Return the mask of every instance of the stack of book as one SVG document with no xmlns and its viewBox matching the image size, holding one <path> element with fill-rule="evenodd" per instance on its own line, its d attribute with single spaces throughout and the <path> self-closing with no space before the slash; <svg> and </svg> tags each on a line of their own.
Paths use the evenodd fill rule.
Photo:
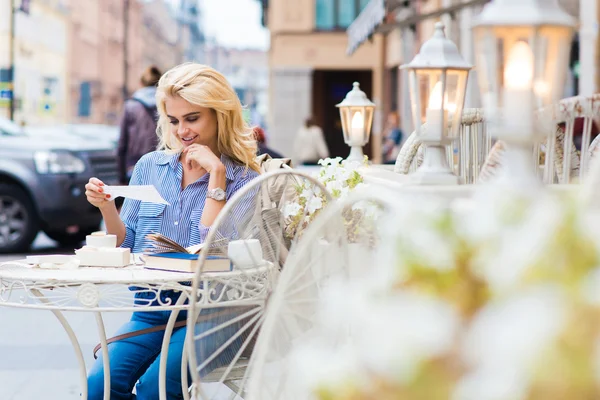
<svg viewBox="0 0 600 400">
<path fill-rule="evenodd" d="M 146 250 L 143 256 L 146 268 L 161 270 L 181 272 L 196 272 L 199 255 L 203 247 L 203 244 L 192 246 L 185 248 L 166 236 L 159 234 L 150 234 L 146 237 L 152 241 L 152 248 Z M 217 247 L 211 248 L 203 266 L 203 272 L 222 272 L 229 271 L 233 268 L 230 261 L 226 256 L 226 252 Z"/>
</svg>

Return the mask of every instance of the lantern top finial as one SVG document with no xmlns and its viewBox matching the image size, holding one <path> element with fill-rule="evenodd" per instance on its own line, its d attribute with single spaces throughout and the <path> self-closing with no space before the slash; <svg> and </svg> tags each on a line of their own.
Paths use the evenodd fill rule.
<svg viewBox="0 0 600 400">
<path fill-rule="evenodd" d="M 441 22 L 435 23 L 435 30 L 433 36 L 422 45 L 419 52 L 410 63 L 400 67 L 403 69 L 443 69 L 470 70 L 473 66 L 465 61 L 462 57 L 455 43 L 446 37 L 445 32 L 445 25 Z"/>
<path fill-rule="evenodd" d="M 433 38 L 434 37 L 441 38 L 445 38 L 445 27 L 444 23 L 440 22 L 436 22 L 434 26 L 435 30 Z"/>
<path fill-rule="evenodd" d="M 359 82 L 353 82 L 353 89 L 349 92 L 347 94 L 342 102 L 336 105 L 336 107 L 351 107 L 372 106 L 376 105 L 368 99 L 364 91 L 361 90 Z"/>
</svg>

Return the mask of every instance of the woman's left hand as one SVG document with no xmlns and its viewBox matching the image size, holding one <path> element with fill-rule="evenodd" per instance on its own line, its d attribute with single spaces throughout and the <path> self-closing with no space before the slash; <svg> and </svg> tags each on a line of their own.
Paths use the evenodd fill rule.
<svg viewBox="0 0 600 400">
<path fill-rule="evenodd" d="M 210 173 L 214 169 L 222 166 L 221 160 L 215 155 L 209 147 L 198 144 L 193 144 L 184 149 L 185 159 L 185 165 L 190 169 L 200 168 Z"/>
</svg>

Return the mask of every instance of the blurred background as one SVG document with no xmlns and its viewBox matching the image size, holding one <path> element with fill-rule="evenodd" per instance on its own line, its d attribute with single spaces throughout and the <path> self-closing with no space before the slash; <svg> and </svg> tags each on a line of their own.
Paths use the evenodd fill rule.
<svg viewBox="0 0 600 400">
<path fill-rule="evenodd" d="M 268 33 L 260 24 L 261 6 L 254 0 L 49 0 L 0 0 L 0 89 L 3 93 L 0 105 L 0 114 L 24 126 L 71 124 L 99 124 L 111 126 L 118 123 L 123 103 L 139 86 L 139 77 L 145 67 L 152 64 L 164 71 L 185 61 L 196 61 L 210 64 L 227 75 L 243 101 L 260 122 L 267 110 L 266 95 L 268 76 L 268 64 L 265 50 L 268 45 Z M 9 100 L 14 95 L 14 106 Z M 11 75 L 11 64 L 15 71 Z"/>
<path fill-rule="evenodd" d="M 105 125 L 104 135 L 115 135 L 123 104 L 139 86 L 139 77 L 144 68 L 153 63 L 163 71 L 184 61 L 195 61 L 211 65 L 226 75 L 247 107 L 247 120 L 265 129 L 270 146 L 285 156 L 291 155 L 294 137 L 309 115 L 322 128 L 331 156 L 347 156 L 347 147 L 342 140 L 340 121 L 335 108 L 356 81 L 378 107 L 373 126 L 373 139 L 364 151 L 376 162 L 382 161 L 381 144 L 388 128 L 389 115 L 394 112 L 405 137 L 412 129 L 407 85 L 397 67 L 412 58 L 422 42 L 431 36 L 435 22 L 441 20 L 447 25 L 447 33 L 468 61 L 473 61 L 471 22 L 487 0 L 454 1 L 444 0 L 177 0 L 0 0 L 0 115 L 24 127 L 68 125 Z M 597 0 L 560 0 L 562 7 L 575 16 L 582 14 L 580 34 L 575 37 L 571 51 L 571 74 L 564 96 L 596 91 L 597 83 L 598 11 Z M 473 73 L 465 107 L 479 106 L 478 91 Z M 347 30 L 369 3 L 374 3 L 359 25 L 362 30 L 358 35 Z"/>
<path fill-rule="evenodd" d="M 117 167 L 114 159 L 124 104 L 140 87 L 141 72 L 153 64 L 163 71 L 188 60 L 207 64 L 222 72 L 231 82 L 244 106 L 247 122 L 261 127 L 266 146 L 283 157 L 293 157 L 300 146 L 296 140 L 315 124 L 328 153 L 315 158 L 348 156 L 336 104 L 342 101 L 355 80 L 376 105 L 371 138 L 363 150 L 374 163 L 393 162 L 399 148 L 413 129 L 407 78 L 397 67 L 411 60 L 425 40 L 431 37 L 436 22 L 443 21 L 448 35 L 468 62 L 474 63 L 472 23 L 487 0 L 15 0 L 0 0 L 0 200 L 13 214 L 0 212 L 0 253 L 22 252 L 38 231 L 52 239 L 33 246 L 52 247 L 55 241 L 69 249 L 100 226 L 99 213 L 86 203 L 81 189 L 90 176 L 97 176 L 111 184 L 116 182 Z M 596 93 L 599 82 L 598 0 L 558 0 L 562 7 L 580 21 L 571 48 L 562 53 L 570 59 L 569 77 L 563 97 Z M 476 72 L 470 74 L 465 107 L 481 107 Z M 56 188 L 54 204 L 48 205 L 43 193 Z M 50 142 L 45 148 L 32 149 L 32 137 L 37 143 Z"/>
<path fill-rule="evenodd" d="M 411 60 L 423 42 L 431 37 L 435 22 L 444 21 L 447 35 L 456 43 L 466 61 L 474 63 L 472 22 L 487 0 L 0 0 L 0 262 L 22 258 L 27 254 L 52 253 L 72 254 L 86 234 L 102 228 L 100 213 L 86 202 L 82 188 L 92 175 L 109 182 L 117 182 L 116 149 L 124 103 L 139 89 L 141 72 L 151 64 L 163 71 L 188 60 L 208 64 L 226 75 L 246 108 L 246 120 L 263 128 L 268 146 L 287 157 L 293 156 L 295 139 L 309 117 L 320 127 L 330 156 L 348 156 L 348 147 L 343 140 L 337 105 L 356 82 L 377 107 L 371 137 L 364 151 L 376 164 L 385 160 L 384 141 L 394 130 L 402 132 L 393 144 L 397 149 L 413 130 L 407 81 L 397 67 Z M 0 351 L 4 362 L 0 368 L 0 400 L 26 400 L 33 399 L 60 400 L 80 398 L 75 359 L 66 336 L 52 315 L 17 309 L 3 309 L 0 333 Z M 561 6 L 579 20 L 578 32 L 568 52 L 570 71 L 563 97 L 596 93 L 600 84 L 598 27 L 600 0 L 560 0 Z M 91 349 L 97 340 L 92 316 L 72 313 L 68 317 L 79 336 L 85 337 L 86 361 L 91 362 Z M 465 107 L 480 107 L 475 72 L 470 79 Z M 107 331 L 112 332 L 128 315 L 115 315 L 107 318 Z"/>
</svg>

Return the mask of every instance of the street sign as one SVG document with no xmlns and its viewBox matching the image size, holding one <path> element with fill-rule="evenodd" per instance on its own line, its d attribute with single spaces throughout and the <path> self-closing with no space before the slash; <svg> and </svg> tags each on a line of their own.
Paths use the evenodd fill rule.
<svg viewBox="0 0 600 400">
<path fill-rule="evenodd" d="M 5 108 L 10 106 L 12 95 L 12 90 L 0 89 L 0 107 Z"/>
</svg>

